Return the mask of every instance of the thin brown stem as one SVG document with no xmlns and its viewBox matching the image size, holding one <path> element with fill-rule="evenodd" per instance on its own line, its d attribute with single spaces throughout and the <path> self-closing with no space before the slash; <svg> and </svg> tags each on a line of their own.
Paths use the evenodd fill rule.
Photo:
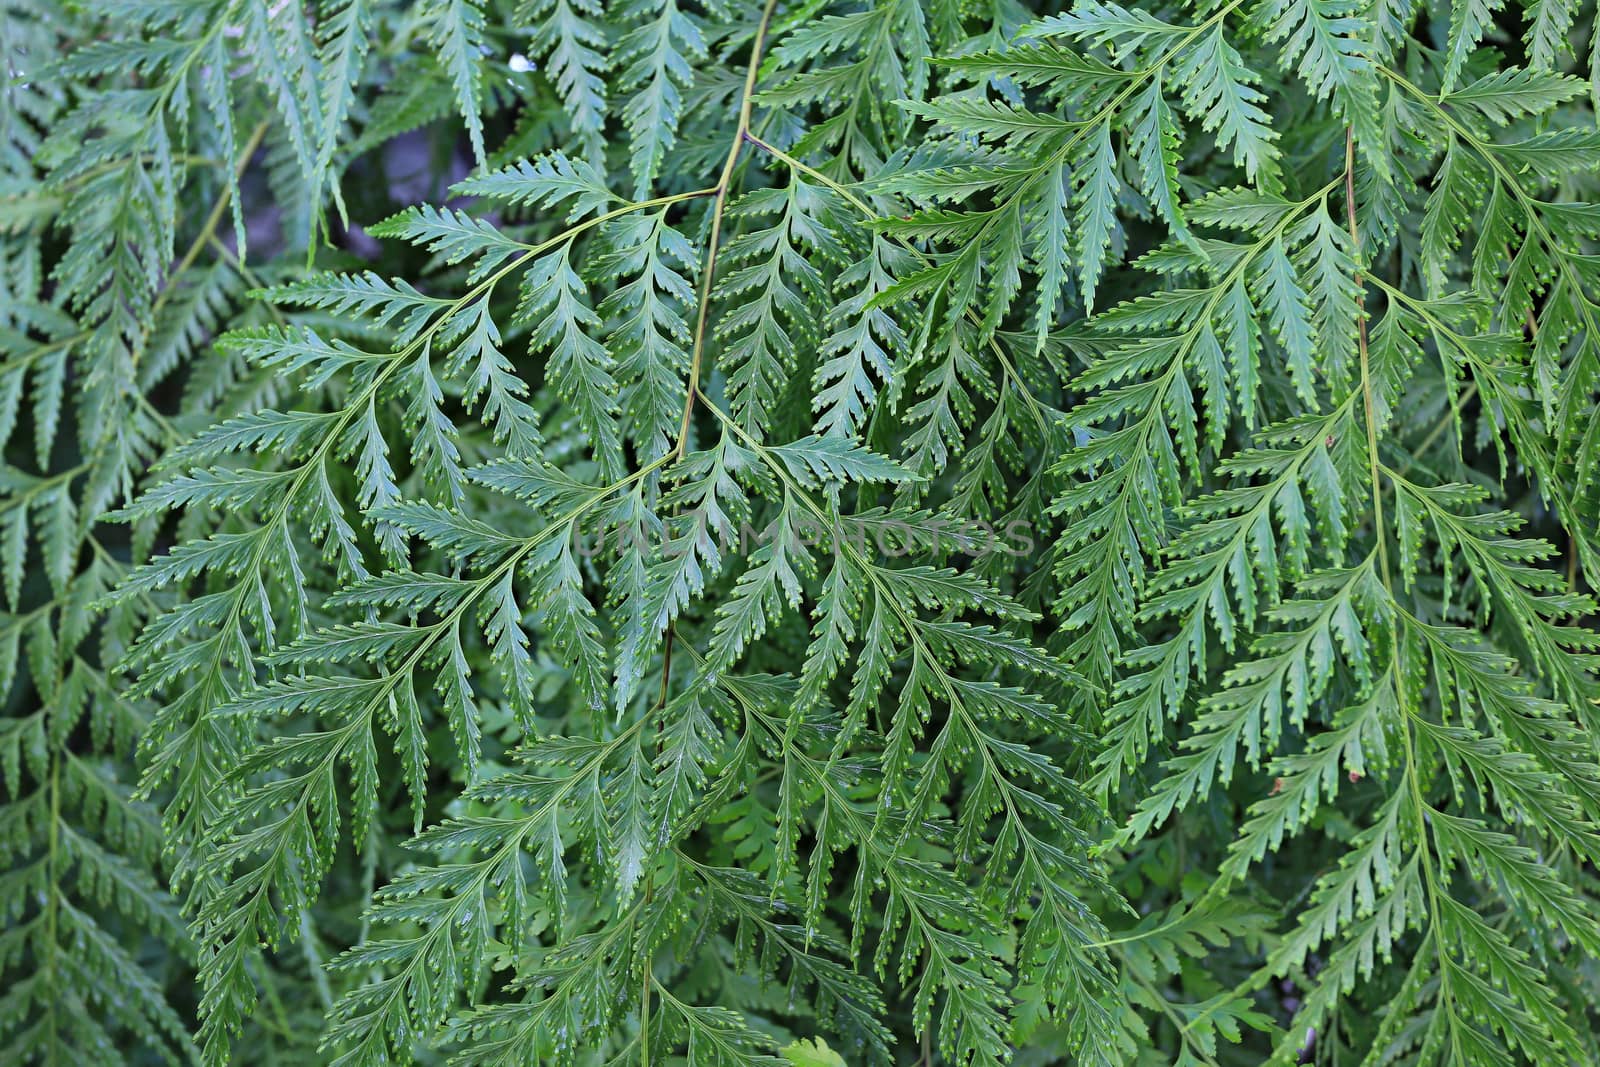
<svg viewBox="0 0 1600 1067">
<path fill-rule="evenodd" d="M 664 642 L 663 662 L 660 686 L 656 710 L 665 709 L 668 699 L 673 651 L 675 640 L 675 626 L 669 623 Z"/>
<path fill-rule="evenodd" d="M 673 453 L 676 458 L 682 458 L 686 450 L 689 430 L 705 356 L 705 338 L 709 316 L 710 300 L 721 236 L 722 223 L 733 175 L 748 132 L 753 108 L 753 98 L 769 24 L 778 0 L 767 0 L 757 27 L 745 78 L 736 128 L 716 187 L 707 249 L 701 273 L 696 321 L 694 331 L 688 384 L 678 437 Z"/>
</svg>

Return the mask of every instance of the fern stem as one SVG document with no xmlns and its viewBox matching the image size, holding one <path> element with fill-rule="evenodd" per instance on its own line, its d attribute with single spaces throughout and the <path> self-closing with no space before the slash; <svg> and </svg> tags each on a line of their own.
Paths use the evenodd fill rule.
<svg viewBox="0 0 1600 1067">
<path fill-rule="evenodd" d="M 778 0 L 767 0 L 758 23 L 745 76 L 736 126 L 715 190 L 706 254 L 702 266 L 687 388 L 676 443 L 664 458 L 681 459 L 686 451 L 695 401 L 704 364 L 705 340 L 724 215 L 734 171 L 748 133 L 754 104 L 754 93 L 769 25 Z M 661 676 L 657 709 L 664 709 L 668 701 L 673 650 L 676 636 L 675 627 L 669 622 L 664 640 Z M 641 997 L 641 1067 L 649 1067 L 649 960 L 642 963 L 645 973 Z M 647 880 L 646 894 L 651 888 Z"/>
<path fill-rule="evenodd" d="M 1455 424 L 1457 417 L 1456 411 L 1451 411 L 1438 421 L 1416 447 L 1411 450 L 1411 454 L 1399 470 L 1402 476 L 1409 474 L 1421 460 L 1423 455 L 1449 427 Z M 1475 382 L 1469 384 L 1457 401 L 1456 408 L 1467 403 L 1477 395 L 1478 387 Z"/>
<path fill-rule="evenodd" d="M 1418 854 L 1428 908 L 1429 932 L 1440 957 L 1438 1004 L 1454 1022 L 1454 1009 L 1446 1007 L 1450 1000 L 1450 967 L 1445 961 L 1445 947 L 1440 941 L 1440 889 L 1432 861 L 1432 852 L 1412 723 L 1413 712 L 1406 688 L 1406 670 L 1401 645 L 1402 623 L 1389 561 L 1381 482 L 1376 415 L 1367 337 L 1364 292 L 1365 279 L 1359 271 L 1361 246 L 1354 187 L 1354 148 L 1353 127 L 1345 127 L 1345 178 L 1347 223 L 1354 247 L 1357 294 L 1358 351 L 1368 451 L 1371 505 L 1380 575 L 1389 601 L 1390 650 L 1399 723 L 1405 759 L 1404 780 L 1410 794 Z"/>
<path fill-rule="evenodd" d="M 326 971 L 325 963 L 315 941 L 316 934 L 309 910 L 302 910 L 299 917 L 299 931 L 302 951 L 305 957 L 310 975 L 320 1003 L 325 1013 L 333 1009 L 334 999 Z"/>
<path fill-rule="evenodd" d="M 67 348 L 87 340 L 93 336 L 93 331 L 81 331 L 69 336 L 43 343 L 12 359 L 0 366 L 0 374 L 9 374 L 28 367 L 38 359 L 62 348 Z"/>
<path fill-rule="evenodd" d="M 86 460 L 50 476 L 41 478 L 19 491 L 7 496 L 4 501 L 4 506 L 0 508 L 0 513 L 13 511 L 20 506 L 25 506 L 37 496 L 55 487 L 69 484 L 78 477 L 91 469 L 92 461 Z"/>
<path fill-rule="evenodd" d="M 175 288 L 174 283 L 191 267 L 201 251 L 216 233 L 223 217 L 232 201 L 234 189 L 238 180 L 242 178 L 270 125 L 267 120 L 261 120 L 257 125 L 241 151 L 234 169 L 234 182 L 225 187 L 205 220 L 199 233 L 168 275 L 168 281 L 152 305 L 149 315 L 152 320 L 168 301 Z"/>
<path fill-rule="evenodd" d="M 224 263 L 228 264 L 247 284 L 256 289 L 263 289 L 268 286 L 253 269 L 222 242 L 214 232 L 209 240 L 212 249 Z M 273 321 L 281 325 L 286 324 L 287 320 L 277 305 L 271 302 L 265 302 L 265 309 Z"/>
<path fill-rule="evenodd" d="M 1393 587 L 1388 560 L 1380 486 L 1380 465 L 1378 460 L 1374 394 L 1372 385 L 1364 290 L 1367 277 L 1359 271 L 1361 243 L 1354 188 L 1354 145 L 1352 128 L 1347 126 L 1345 133 L 1345 164 L 1343 174 L 1322 191 L 1323 196 L 1336 185 L 1343 183 L 1346 200 L 1346 222 L 1353 244 L 1353 258 L 1356 263 L 1357 342 L 1360 378 L 1359 394 L 1362 400 L 1367 441 L 1376 555 L 1382 582 L 1392 602 Z M 1406 774 L 1409 781 L 1414 763 L 1403 685 L 1403 666 L 1400 661 L 1397 629 L 1391 624 L 1391 655 L 1408 761 Z M 1268 962 L 1254 970 L 1232 989 L 1222 1002 L 1243 996 L 1263 980 L 1273 977 L 1273 968 Z M 1218 881 L 1200 899 L 1205 900 L 1224 882 Z M 1372 281 L 1387 291 L 1387 285 L 1374 276 Z M 1205 1015 L 1184 1025 L 1186 1032 Z"/>
<path fill-rule="evenodd" d="M 1198 1061 L 1210 1067 L 1219 1067 L 1217 1060 L 1209 1053 L 1193 1028 L 1194 1019 L 1187 1021 L 1177 1013 L 1168 997 L 1149 980 L 1141 976 L 1135 976 L 1131 979 L 1144 991 L 1145 995 L 1158 1004 L 1160 1011 L 1174 1027 L 1180 1040 Z"/>
<path fill-rule="evenodd" d="M 747 131 L 743 138 L 754 146 L 769 154 L 792 169 L 816 180 L 856 208 L 869 221 L 877 221 L 882 217 L 869 205 L 852 191 L 849 187 L 754 134 Z"/>
<path fill-rule="evenodd" d="M 46 879 L 48 887 L 45 918 L 45 941 L 49 954 L 45 967 L 45 983 L 51 992 L 49 1011 L 51 1037 L 48 1063 L 54 1065 L 59 1042 L 55 1036 L 57 1028 L 57 1007 L 62 998 L 56 989 L 57 975 L 56 959 L 58 951 L 58 903 L 60 819 L 59 760 L 52 751 L 49 782 L 50 828 Z"/>
<path fill-rule="evenodd" d="M 642 973 L 640 1011 L 640 1067 L 650 1067 L 650 998 L 652 979 L 651 963 L 648 950 L 641 951 L 640 965 Z M 643 898 L 644 903 L 647 907 L 653 897 L 653 870 L 646 874 Z"/>
<path fill-rule="evenodd" d="M 57 188 L 65 189 L 86 183 L 98 177 L 126 167 L 131 163 L 147 164 L 157 162 L 159 157 L 152 153 L 145 153 L 131 157 L 118 157 L 75 174 L 63 180 Z M 166 159 L 176 166 L 202 168 L 223 168 L 230 165 L 230 161 L 213 157 L 184 153 L 175 153 Z"/>
<path fill-rule="evenodd" d="M 746 72 L 737 123 L 715 191 L 706 255 L 703 263 L 687 390 L 678 437 L 673 453 L 680 459 L 685 453 L 698 385 L 703 372 L 705 341 L 713 283 L 725 210 L 733 176 L 751 120 L 754 93 L 767 33 L 778 0 L 767 0 L 758 23 Z"/>
<path fill-rule="evenodd" d="M 1344 176 L 1347 223 L 1353 246 L 1353 259 L 1359 268 L 1354 280 L 1356 288 L 1358 353 L 1368 447 L 1369 475 L 1371 481 L 1373 518 L 1379 565 L 1385 587 L 1392 591 L 1385 532 L 1384 513 L 1380 489 L 1378 443 L 1365 308 L 1365 278 L 1359 271 L 1361 259 L 1361 240 L 1356 208 L 1354 181 L 1354 147 L 1353 128 L 1347 126 L 1345 132 L 1345 167 Z M 1405 704 L 1402 678 L 1397 670 L 1396 689 L 1403 709 Z"/>
</svg>

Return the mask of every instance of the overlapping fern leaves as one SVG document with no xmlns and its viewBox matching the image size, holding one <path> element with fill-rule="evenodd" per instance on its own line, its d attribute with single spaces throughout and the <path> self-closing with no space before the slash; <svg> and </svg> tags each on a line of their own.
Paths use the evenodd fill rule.
<svg viewBox="0 0 1600 1067">
<path fill-rule="evenodd" d="M 506 1063 L 872 1063 L 1593 1062 L 1600 640 L 1589 627 L 1600 548 L 1600 358 L 1591 179 L 1600 157 L 1589 86 L 1572 74 L 1573 4 L 1400 6 L 1314 0 L 1145 8 L 1116 5 L 541 3 L 134 3 L 102 15 L 9 4 L 3 260 L 4 584 L 0 971 L 0 1038 L 18 1059 Z M 415 144 L 435 152 L 422 194 L 378 189 Z"/>
</svg>

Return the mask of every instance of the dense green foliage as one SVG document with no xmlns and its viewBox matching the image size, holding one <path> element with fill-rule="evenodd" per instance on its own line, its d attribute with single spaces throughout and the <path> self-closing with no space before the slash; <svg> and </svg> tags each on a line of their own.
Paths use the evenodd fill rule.
<svg viewBox="0 0 1600 1067">
<path fill-rule="evenodd" d="M 1600 1064 L 1600 646 L 1591 591 L 1600 581 L 1600 72 L 1588 73 L 1593 7 L 1568 0 L 1213 0 L 1155 5 L 1001 0 L 285 0 L 0 0 L 0 690 L 0 1063 L 808 1064 Z"/>
</svg>

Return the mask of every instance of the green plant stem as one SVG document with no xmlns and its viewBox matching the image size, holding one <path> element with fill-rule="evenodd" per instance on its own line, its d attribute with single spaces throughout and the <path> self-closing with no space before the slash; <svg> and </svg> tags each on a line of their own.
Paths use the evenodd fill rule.
<svg viewBox="0 0 1600 1067">
<path fill-rule="evenodd" d="M 59 760 L 52 751 L 48 787 L 49 792 L 50 822 L 46 875 L 47 885 L 45 924 L 45 942 L 49 954 L 45 964 L 45 984 L 51 991 L 49 1014 L 52 1037 L 48 1062 L 54 1067 L 58 1042 L 54 1037 L 57 1027 L 57 1007 L 62 998 L 57 989 L 58 922 L 59 906 L 59 832 L 60 810 Z"/>
<path fill-rule="evenodd" d="M 1435 424 L 1419 444 L 1413 450 L 1399 472 L 1403 475 L 1408 474 L 1416 465 L 1428 450 L 1448 428 L 1456 423 L 1455 411 L 1448 413 Z M 1474 381 L 1463 390 L 1458 402 L 1458 407 L 1467 403 L 1477 395 L 1478 387 Z"/>
<path fill-rule="evenodd" d="M 640 1010 L 640 1067 L 650 1067 L 650 994 L 652 978 L 650 957 L 647 949 L 640 952 L 640 966 L 642 972 Z M 643 901 L 646 906 L 650 903 L 653 893 L 653 870 L 646 874 L 643 897 Z"/>
<path fill-rule="evenodd" d="M 1361 399 L 1363 404 L 1371 488 L 1371 503 L 1376 543 L 1374 550 L 1384 586 L 1393 595 L 1384 529 L 1384 513 L 1380 490 L 1380 469 L 1375 414 L 1376 408 L 1371 375 L 1364 293 L 1366 278 L 1358 269 L 1355 281 L 1357 288 L 1357 341 Z M 1335 184 L 1343 183 L 1346 199 L 1346 222 L 1354 246 L 1355 260 L 1359 266 L 1361 245 L 1354 189 L 1354 150 L 1353 131 L 1347 127 L 1345 142 L 1345 169 Z M 1229 992 L 1227 999 L 1240 998 L 1274 975 L 1270 965 L 1263 965 L 1252 972 Z M 1403 681 L 1397 638 L 1391 640 L 1396 690 L 1403 716 L 1405 707 Z M 1406 750 L 1408 759 L 1412 756 L 1409 723 L 1402 718 L 1402 728 L 1406 735 Z M 1210 896 L 1218 883 L 1214 883 L 1202 899 Z M 1183 1028 L 1186 1032 L 1200 1019 L 1195 1019 Z M 1383 286 L 1381 279 L 1373 278 L 1376 284 Z M 1414 764 L 1408 762 L 1408 775 Z"/>
<path fill-rule="evenodd" d="M 80 331 L 69 336 L 56 339 L 39 345 L 8 361 L 0 367 L 0 373 L 11 374 L 24 369 L 40 358 L 63 348 L 69 348 L 93 337 L 93 331 Z"/>
<path fill-rule="evenodd" d="M 678 459 L 685 455 L 696 396 L 703 371 L 707 327 L 724 214 L 735 169 L 749 128 L 754 102 L 754 94 L 769 24 L 777 5 L 777 0 L 767 0 L 757 27 L 743 86 L 737 123 L 719 179 L 715 187 L 707 249 L 702 267 L 687 389 L 677 442 L 673 450 Z"/>
<path fill-rule="evenodd" d="M 152 320 L 171 298 L 175 283 L 194 262 L 200 252 L 217 232 L 220 223 L 232 200 L 234 185 L 230 184 L 222 191 L 205 220 L 199 233 L 168 275 L 168 283 L 154 301 L 149 314 Z M 268 120 L 262 120 L 255 128 L 241 151 L 235 170 L 235 182 L 242 178 L 270 126 Z"/>
<path fill-rule="evenodd" d="M 1440 941 L 1440 910 L 1438 902 L 1441 892 L 1431 860 L 1431 847 L 1412 724 L 1413 712 L 1407 693 L 1405 667 L 1401 653 L 1402 623 L 1389 561 L 1378 443 L 1378 431 L 1364 311 L 1364 279 L 1358 272 L 1358 348 L 1368 452 L 1372 515 L 1380 575 L 1390 606 L 1390 648 L 1399 726 L 1405 759 L 1404 780 L 1410 792 L 1416 839 L 1428 908 L 1429 932 L 1443 961 L 1445 947 Z M 1361 247 L 1354 187 L 1354 131 L 1347 126 L 1345 138 L 1345 171 L 1347 224 L 1354 244 L 1355 260 L 1359 266 Z M 1443 964 L 1439 974 L 1439 1003 L 1442 1009 L 1450 999 L 1450 968 Z"/>
</svg>

